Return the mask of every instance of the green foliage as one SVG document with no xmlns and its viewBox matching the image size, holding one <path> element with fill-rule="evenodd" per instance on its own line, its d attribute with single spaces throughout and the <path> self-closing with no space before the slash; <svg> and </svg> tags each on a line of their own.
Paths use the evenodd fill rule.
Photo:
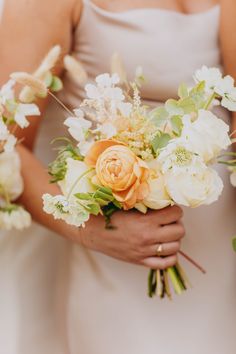
<svg viewBox="0 0 236 354">
<path fill-rule="evenodd" d="M 105 217 L 105 219 L 109 215 L 105 215 L 104 212 L 110 214 L 113 209 L 117 210 L 121 209 L 121 205 L 116 201 L 113 195 L 111 190 L 109 188 L 101 187 L 98 186 L 95 192 L 93 193 L 77 193 L 74 195 L 77 199 L 78 202 L 90 213 L 94 215 L 99 215 L 97 214 L 102 213 Z"/>
<path fill-rule="evenodd" d="M 49 87 L 52 92 L 58 92 L 62 90 L 63 88 L 63 84 L 60 78 L 59 78 L 55 76 L 53 76 L 52 81 L 50 87 Z"/>
<path fill-rule="evenodd" d="M 78 160 L 82 161 L 84 159 L 83 158 L 80 154 L 79 149 L 73 145 L 73 144 L 70 140 L 65 138 L 66 139 L 58 139 L 54 141 L 61 140 L 62 140 L 68 143 L 67 144 L 62 146 L 57 149 L 58 153 L 57 157 L 53 162 L 49 164 L 49 166 L 48 170 L 50 175 L 52 176 L 51 183 L 55 183 L 64 179 L 66 174 L 67 168 L 66 160 L 69 158 L 73 158 L 74 160 Z"/>
<path fill-rule="evenodd" d="M 154 153 L 157 153 L 158 151 L 159 150 L 167 146 L 167 145 L 171 139 L 171 136 L 169 134 L 161 132 L 158 132 L 158 133 L 152 141 L 151 143 Z"/>
<path fill-rule="evenodd" d="M 183 125 L 182 121 L 181 116 L 173 116 L 171 119 L 171 125 L 174 133 L 178 136 L 180 136 L 182 131 Z"/>
<path fill-rule="evenodd" d="M 158 127 L 161 127 L 167 122 L 169 115 L 168 113 L 164 107 L 157 107 L 157 108 L 151 111 L 149 115 L 149 119 Z"/>
<path fill-rule="evenodd" d="M 188 97 L 188 88 L 186 84 L 184 83 L 183 83 L 179 86 L 178 91 L 178 96 L 182 99 L 183 99 Z"/>
</svg>

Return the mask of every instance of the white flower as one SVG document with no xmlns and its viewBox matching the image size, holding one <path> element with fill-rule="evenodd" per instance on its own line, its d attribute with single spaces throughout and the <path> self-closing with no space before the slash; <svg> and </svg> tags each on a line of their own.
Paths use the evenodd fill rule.
<svg viewBox="0 0 236 354">
<path fill-rule="evenodd" d="M 120 81 L 120 79 L 117 73 L 115 73 L 111 75 L 107 73 L 99 75 L 98 75 L 95 80 L 98 85 L 102 87 L 112 87 L 114 85 L 118 84 Z"/>
<path fill-rule="evenodd" d="M 0 104 L 5 105 L 8 100 L 14 100 L 14 92 L 13 88 L 15 84 L 15 81 L 13 80 L 9 80 L 5 85 L 4 84 L 0 90 Z"/>
<path fill-rule="evenodd" d="M 231 76 L 227 75 L 220 81 L 216 88 L 216 93 L 222 97 L 221 105 L 231 111 L 236 111 L 236 89 L 234 86 L 234 80 Z"/>
<path fill-rule="evenodd" d="M 23 180 L 20 171 L 21 164 L 20 163 L 20 159 L 18 154 L 15 150 L 11 152 L 2 152 L 0 155 L 0 185 L 5 192 L 8 193 L 11 200 L 15 200 L 16 199 L 22 194 L 23 190 Z"/>
<path fill-rule="evenodd" d="M 11 211 L 4 210 L 0 210 L 0 229 L 9 230 L 15 229 L 19 230 L 23 230 L 31 225 L 31 217 L 29 213 L 24 209 L 19 206 L 17 207 Z"/>
<path fill-rule="evenodd" d="M 230 177 L 230 181 L 233 187 L 236 187 L 236 167 L 230 167 L 229 170 L 231 173 Z"/>
<path fill-rule="evenodd" d="M 8 129 L 2 118 L 0 116 L 0 141 L 4 141 L 8 139 L 9 134 L 10 134 Z"/>
<path fill-rule="evenodd" d="M 40 114 L 39 108 L 34 104 L 23 104 L 19 103 L 21 104 L 17 104 L 14 117 L 15 122 L 22 128 L 25 128 L 29 126 L 29 123 L 27 119 L 26 120 L 26 116 L 39 116 Z"/>
<path fill-rule="evenodd" d="M 81 155 L 84 156 L 86 156 L 88 152 L 94 143 L 95 142 L 94 139 L 90 138 L 92 139 L 90 139 L 86 141 L 81 141 L 78 145 L 79 150 Z"/>
<path fill-rule="evenodd" d="M 4 145 L 4 151 L 9 153 L 13 151 L 17 142 L 17 138 L 14 135 L 10 134 L 9 134 Z"/>
<path fill-rule="evenodd" d="M 61 195 L 53 196 L 49 194 L 43 194 L 43 210 L 48 214 L 53 215 L 55 219 L 64 220 L 67 224 L 79 227 L 84 226 L 84 223 L 89 220 L 89 214 L 80 204 L 76 203 L 75 198 L 69 202 L 65 197 Z"/>
<path fill-rule="evenodd" d="M 103 121 L 107 119 L 111 120 L 117 117 L 118 113 L 127 116 L 131 113 L 132 104 L 124 102 L 125 97 L 121 88 L 114 86 L 120 81 L 118 75 L 114 73 L 111 77 L 109 74 L 105 74 L 97 76 L 96 81 L 97 85 L 89 84 L 85 86 L 86 93 L 88 98 L 87 103 L 91 107 L 95 109 L 97 113 L 96 116 L 98 121 Z"/>
<path fill-rule="evenodd" d="M 199 110 L 198 116 L 196 120 L 192 123 L 190 115 L 186 115 L 183 119 L 184 126 L 182 132 L 182 137 L 186 142 L 189 146 L 191 150 L 200 155 L 206 163 L 207 163 L 216 158 L 223 149 L 227 149 L 231 144 L 231 141 L 229 137 L 229 132 L 230 128 L 224 121 L 215 116 L 212 112 L 204 110 Z"/>
<path fill-rule="evenodd" d="M 173 203 L 170 197 L 167 192 L 164 181 L 164 178 L 160 171 L 160 167 L 157 160 L 153 160 L 153 161 L 148 163 L 148 165 L 150 169 L 150 177 L 148 181 L 149 186 L 150 190 L 149 195 L 143 200 L 143 204 L 148 208 L 157 210 L 162 209 L 172 204 Z"/>
<path fill-rule="evenodd" d="M 64 180 L 59 182 L 60 187 L 64 195 L 66 195 L 69 199 L 69 197 L 73 197 L 73 195 L 77 193 L 81 193 L 94 192 L 94 189 L 90 181 L 94 173 L 91 172 L 88 167 L 84 162 L 72 159 L 73 158 L 68 158 L 66 162 L 67 164 L 67 171 Z"/>
<path fill-rule="evenodd" d="M 117 130 L 115 126 L 112 123 L 108 122 L 103 124 L 97 129 L 105 138 L 109 139 L 113 137 L 117 134 Z"/>
<path fill-rule="evenodd" d="M 196 71 L 194 77 L 194 78 L 196 82 L 200 82 L 204 81 L 206 86 L 206 90 L 213 93 L 216 87 L 222 79 L 222 75 L 221 71 L 217 68 L 209 68 L 205 66 L 202 66 L 202 68 Z"/>
<path fill-rule="evenodd" d="M 175 139 L 161 152 L 158 158 L 164 178 L 164 182 L 168 193 L 173 201 L 177 204 L 193 207 L 196 207 L 204 204 L 207 205 L 212 203 L 218 199 L 223 189 L 223 185 L 222 181 L 216 172 L 212 169 L 208 168 L 200 157 L 186 147 L 185 142 L 181 139 Z"/>
<path fill-rule="evenodd" d="M 80 142 L 85 140 L 89 129 L 91 128 L 92 124 L 90 121 L 84 118 L 84 114 L 82 110 L 79 109 L 74 111 L 76 115 L 76 117 L 70 117 L 65 120 L 64 125 L 65 125 L 69 128 L 68 130 L 71 135 L 76 141 Z"/>
</svg>

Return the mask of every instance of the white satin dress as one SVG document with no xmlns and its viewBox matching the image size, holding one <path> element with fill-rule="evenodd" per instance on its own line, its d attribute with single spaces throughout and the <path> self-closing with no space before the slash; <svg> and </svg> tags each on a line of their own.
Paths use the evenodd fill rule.
<svg viewBox="0 0 236 354">
<path fill-rule="evenodd" d="M 147 269 L 121 262 L 72 244 L 36 224 L 24 232 L 0 232 L 0 354 L 214 354 L 235 354 L 236 294 L 236 257 L 231 248 L 231 237 L 236 231 L 235 211 L 236 203 L 235 191 L 230 187 L 228 175 L 222 167 L 221 174 L 225 182 L 225 189 L 220 201 L 212 206 L 186 211 L 184 220 L 188 235 L 183 243 L 183 249 L 195 258 L 207 269 L 208 273 L 204 276 L 183 261 L 193 284 L 194 288 L 172 302 L 148 298 L 146 294 Z M 74 38 L 74 52 L 82 62 L 92 80 L 99 73 L 110 71 L 110 57 L 117 51 L 123 59 L 131 80 L 137 65 L 142 65 L 147 81 L 142 92 L 143 98 L 152 104 L 175 96 L 178 84 L 184 81 L 191 84 L 191 74 L 202 65 L 220 66 L 220 51 L 218 46 L 219 6 L 204 13 L 193 15 L 184 15 L 169 11 L 156 9 L 143 9 L 112 13 L 100 9 L 89 0 L 85 0 L 82 17 Z M 41 129 L 37 146 L 37 154 L 45 163 L 52 160 L 50 142 L 52 138 L 66 134 L 62 124 L 63 115 L 51 107 Z M 65 77 L 65 101 L 76 108 L 84 93 L 69 77 Z"/>
</svg>

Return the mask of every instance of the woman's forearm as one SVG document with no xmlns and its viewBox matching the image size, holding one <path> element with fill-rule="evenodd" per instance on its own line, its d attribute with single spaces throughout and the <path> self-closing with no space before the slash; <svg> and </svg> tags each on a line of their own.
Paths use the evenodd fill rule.
<svg viewBox="0 0 236 354">
<path fill-rule="evenodd" d="M 44 213 L 43 208 L 42 195 L 45 193 L 49 193 L 55 195 L 60 193 L 59 187 L 55 184 L 50 184 L 50 179 L 46 170 L 43 166 L 35 157 L 32 153 L 23 146 L 19 146 L 18 151 L 20 155 L 22 167 L 22 174 L 24 181 L 24 191 L 22 195 L 19 200 L 20 203 L 23 204 L 30 213 L 35 221 L 54 231 L 59 234 L 73 240 L 80 242 L 81 229 L 80 231 L 75 227 L 68 225 L 62 221 L 55 220 L 51 215 Z"/>
</svg>

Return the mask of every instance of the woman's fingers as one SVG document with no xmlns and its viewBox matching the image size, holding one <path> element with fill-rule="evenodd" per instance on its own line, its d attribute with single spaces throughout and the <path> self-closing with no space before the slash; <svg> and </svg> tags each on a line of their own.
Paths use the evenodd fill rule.
<svg viewBox="0 0 236 354">
<path fill-rule="evenodd" d="M 157 211 L 154 211 L 150 212 L 151 217 L 154 218 L 159 225 L 165 225 L 174 223 L 178 221 L 182 218 L 183 214 L 183 212 L 181 208 L 175 205 L 175 206 L 168 207 Z"/>
<path fill-rule="evenodd" d="M 175 242 L 180 240 L 184 237 L 185 233 L 184 225 L 180 222 L 177 223 L 168 225 L 147 231 L 142 240 L 142 246 L 155 245 L 160 243 L 164 243 Z"/>
<path fill-rule="evenodd" d="M 159 269 L 163 270 L 173 266 L 176 264 L 177 260 L 177 255 L 173 255 L 168 257 L 163 258 L 159 257 L 150 257 L 145 259 L 140 262 L 140 264 L 145 266 L 151 269 Z"/>
<path fill-rule="evenodd" d="M 168 256 L 175 255 L 179 252 L 180 248 L 180 242 L 170 242 L 168 243 L 158 244 L 151 246 L 150 245 L 149 256 L 155 256 L 164 257 Z"/>
</svg>

